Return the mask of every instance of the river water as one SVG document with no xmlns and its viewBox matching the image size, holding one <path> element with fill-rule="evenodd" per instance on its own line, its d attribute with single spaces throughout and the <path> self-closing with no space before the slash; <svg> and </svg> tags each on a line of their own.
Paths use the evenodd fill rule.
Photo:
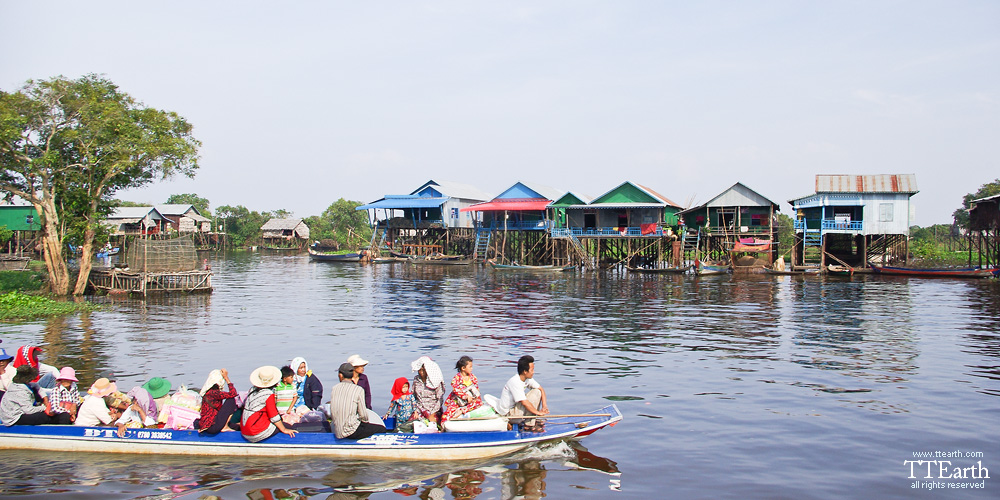
<svg viewBox="0 0 1000 500">
<path fill-rule="evenodd" d="M 139 300 L 94 298 L 107 306 L 101 311 L 59 319 L 3 325 L 4 348 L 35 342 L 47 347 L 43 362 L 74 366 L 84 386 L 102 370 L 113 369 L 125 390 L 155 375 L 199 389 L 211 368 L 228 368 L 239 390 L 249 388 L 248 375 L 257 365 L 286 363 L 303 355 L 328 389 L 336 379 L 336 367 L 354 352 L 371 361 L 367 369 L 377 412 L 386 407 L 393 379 L 411 375 L 409 363 L 424 353 L 436 359 L 450 379 L 451 365 L 463 353 L 475 358 L 475 371 L 485 392 L 498 394 L 522 353 L 536 357 L 536 379 L 546 388 L 553 413 L 582 413 L 615 402 L 625 420 L 574 445 L 558 444 L 480 463 L 402 463 L 286 459 L 183 458 L 5 451 L 0 478 L 0 495 L 27 498 L 328 498 L 635 498 L 997 498 L 1000 492 L 1000 285 L 994 280 L 978 281 L 880 277 L 737 277 L 649 276 L 588 272 L 558 274 L 502 273 L 470 266 L 420 268 L 406 264 L 365 266 L 310 262 L 307 257 L 238 253 L 212 258 L 214 294 Z M 961 466 L 967 479 L 943 478 L 938 465 L 908 463 L 922 452 L 960 452 L 950 462 L 946 474 Z"/>
</svg>

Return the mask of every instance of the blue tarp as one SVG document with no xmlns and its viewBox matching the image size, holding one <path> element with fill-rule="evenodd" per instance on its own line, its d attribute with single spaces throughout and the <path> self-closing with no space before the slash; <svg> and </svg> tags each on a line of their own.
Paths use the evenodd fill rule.
<svg viewBox="0 0 1000 500">
<path fill-rule="evenodd" d="M 436 208 L 441 206 L 451 198 L 445 197 L 426 197 L 403 195 L 389 196 L 371 203 L 357 207 L 356 210 L 383 209 L 431 208 Z"/>
</svg>

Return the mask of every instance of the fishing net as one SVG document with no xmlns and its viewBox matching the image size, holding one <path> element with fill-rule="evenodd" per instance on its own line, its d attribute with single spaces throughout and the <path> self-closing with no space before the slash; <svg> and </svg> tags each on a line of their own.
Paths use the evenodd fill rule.
<svg viewBox="0 0 1000 500">
<path fill-rule="evenodd" d="M 171 272 L 190 271 L 198 269 L 198 260 L 197 253 L 192 236 L 185 236 L 177 238 L 164 240 L 135 240 L 131 243 L 127 256 L 127 261 L 131 270 L 141 272 Z"/>
</svg>

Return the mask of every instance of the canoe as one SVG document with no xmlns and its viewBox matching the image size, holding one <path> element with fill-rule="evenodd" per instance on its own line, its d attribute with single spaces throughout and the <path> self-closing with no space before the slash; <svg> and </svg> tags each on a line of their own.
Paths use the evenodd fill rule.
<svg viewBox="0 0 1000 500">
<path fill-rule="evenodd" d="M 764 273 L 771 275 L 801 275 L 805 273 L 804 271 L 800 270 L 788 270 L 780 271 L 768 268 L 764 268 Z"/>
<path fill-rule="evenodd" d="M 377 257 L 370 260 L 372 264 L 386 264 L 398 262 L 405 262 L 409 259 L 397 257 Z"/>
<path fill-rule="evenodd" d="M 423 434 L 393 433 L 379 434 L 356 441 L 336 438 L 332 433 L 299 433 L 293 438 L 279 433 L 260 443 L 247 443 L 239 432 L 227 432 L 205 437 L 194 430 L 130 429 L 123 438 L 117 437 L 117 428 L 52 425 L 0 427 L 0 449 L 25 449 L 61 452 L 87 452 L 174 455 L 297 457 L 317 456 L 373 460 L 461 460 L 485 458 L 510 454 L 534 445 L 582 438 L 602 428 L 615 426 L 623 417 L 614 404 L 589 413 L 596 415 L 554 418 L 546 421 L 544 432 L 536 433 L 517 431 L 466 432 Z"/>
<path fill-rule="evenodd" d="M 308 248 L 308 252 L 311 260 L 335 262 L 359 262 L 361 257 L 359 253 L 325 253 L 316 251 L 312 248 Z"/>
<path fill-rule="evenodd" d="M 872 266 L 872 270 L 877 274 L 909 276 L 925 277 L 966 278 L 985 278 L 994 277 L 1000 275 L 1000 268 L 984 269 L 976 267 L 970 268 L 910 268 L 883 266 Z"/>
<path fill-rule="evenodd" d="M 729 274 L 732 272 L 728 266 L 719 266 L 700 264 L 696 269 L 696 274 L 701 275 L 718 275 Z"/>
<path fill-rule="evenodd" d="M 831 275 L 842 276 L 853 276 L 854 270 L 852 267 L 831 264 L 827 266 L 827 274 Z"/>
<path fill-rule="evenodd" d="M 493 269 L 503 271 L 527 271 L 550 272 L 562 272 L 571 271 L 575 269 L 574 265 L 560 266 L 547 265 L 539 266 L 517 265 L 509 265 L 499 264 L 492 262 L 487 262 Z"/>
<path fill-rule="evenodd" d="M 434 257 L 412 258 L 408 259 L 411 264 L 418 265 L 468 265 L 472 263 L 472 260 L 459 256 L 449 256 L 445 257 Z"/>
<path fill-rule="evenodd" d="M 686 272 L 692 267 L 690 266 L 659 268 L 639 268 L 628 266 L 626 266 L 629 271 L 633 272 L 651 274 L 681 274 Z"/>
</svg>

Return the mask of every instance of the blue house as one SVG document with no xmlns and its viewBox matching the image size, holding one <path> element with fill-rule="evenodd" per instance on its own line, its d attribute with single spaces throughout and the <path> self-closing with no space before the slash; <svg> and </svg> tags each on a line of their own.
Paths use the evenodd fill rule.
<svg viewBox="0 0 1000 500">
<path fill-rule="evenodd" d="M 795 215 L 795 246 L 792 252 L 792 264 L 801 265 L 808 261 L 825 265 L 831 260 L 857 267 L 867 267 L 872 263 L 888 264 L 906 262 L 908 251 L 908 238 L 912 217 L 911 197 L 918 192 L 914 174 L 885 174 L 881 175 L 816 175 L 815 194 L 789 200 Z"/>
<path fill-rule="evenodd" d="M 489 199 L 489 195 L 473 186 L 453 182 L 429 180 L 410 193 L 403 195 L 389 195 L 368 204 L 359 206 L 355 210 L 369 210 L 371 219 L 375 225 L 393 228 L 473 228 L 475 221 L 471 214 L 462 209 Z"/>
</svg>

